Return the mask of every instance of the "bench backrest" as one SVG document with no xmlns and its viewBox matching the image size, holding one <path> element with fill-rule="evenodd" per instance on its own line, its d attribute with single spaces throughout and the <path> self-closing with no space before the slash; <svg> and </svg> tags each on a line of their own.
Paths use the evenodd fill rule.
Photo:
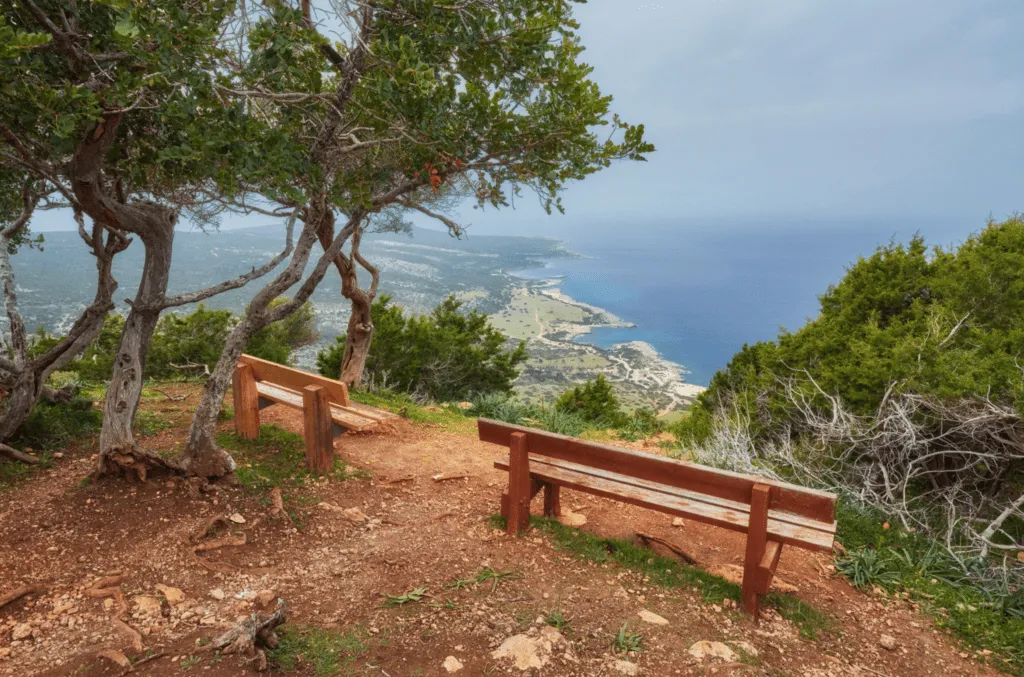
<svg viewBox="0 0 1024 677">
<path fill-rule="evenodd" d="M 754 485 L 760 484 L 769 486 L 769 509 L 787 512 L 825 523 L 833 523 L 835 516 L 836 495 L 755 476 L 731 472 L 691 463 L 624 449 L 507 423 L 482 418 L 478 420 L 479 439 L 508 447 L 513 433 L 525 433 L 529 453 L 557 459 L 749 505 Z"/>
<path fill-rule="evenodd" d="M 244 354 L 239 359 L 239 365 L 247 365 L 251 367 L 256 381 L 264 381 L 299 392 L 306 386 L 318 385 L 323 387 L 327 392 L 329 401 L 342 406 L 350 406 L 350 402 L 347 387 L 344 383 L 315 374 L 291 368 L 272 362 Z"/>
</svg>

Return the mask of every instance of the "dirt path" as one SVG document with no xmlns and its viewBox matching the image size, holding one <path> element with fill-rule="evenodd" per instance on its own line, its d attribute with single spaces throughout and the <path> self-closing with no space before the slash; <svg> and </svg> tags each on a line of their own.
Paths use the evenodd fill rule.
<svg viewBox="0 0 1024 677">
<path fill-rule="evenodd" d="M 612 641 L 624 623 L 643 636 L 643 652 L 632 658 L 644 675 L 752 674 L 913 677 L 994 674 L 971 659 L 904 601 L 864 596 L 832 576 L 829 558 L 792 550 L 784 551 L 779 575 L 801 598 L 836 617 L 841 632 L 805 642 L 792 624 L 770 613 L 758 628 L 732 610 L 703 603 L 696 591 L 659 589 L 632 571 L 576 560 L 534 533 L 514 540 L 489 526 L 506 478 L 490 466 L 503 450 L 437 427 L 402 422 L 386 433 L 342 436 L 337 445 L 340 456 L 359 472 L 345 480 L 314 481 L 290 493 L 288 506 L 299 520 L 269 518 L 269 496 L 232 486 L 201 494 L 186 482 L 163 480 L 137 486 L 115 481 L 84 487 L 80 481 L 93 463 L 90 446 L 69 450 L 57 467 L 0 497 L 0 594 L 23 583 L 46 582 L 48 593 L 19 600 L 0 610 L 0 675 L 122 675 L 124 669 L 96 656 L 99 650 L 113 646 L 133 655 L 129 633 L 112 622 L 117 603 L 82 594 L 98 577 L 120 573 L 129 611 L 120 617 L 139 632 L 146 652 L 165 655 L 138 666 L 134 675 L 248 675 L 240 659 L 203 653 L 196 644 L 249 613 L 265 598 L 286 600 L 292 612 L 289 626 L 307 628 L 306 637 L 344 637 L 336 664 L 311 661 L 312 652 L 292 665 L 286 675 L 448 675 L 444 662 L 450 657 L 463 666 L 458 675 L 523 674 L 492 654 L 511 636 L 524 633 L 528 644 L 553 646 L 549 662 L 534 675 L 617 675 L 630 667 L 614 664 Z M 680 544 L 706 567 L 717 571 L 741 561 L 742 537 L 687 521 L 677 528 L 667 516 L 566 491 L 562 504 L 587 518 L 586 528 L 602 535 L 629 538 L 639 529 Z M 238 514 L 246 520 L 234 528 L 247 544 L 204 554 L 205 566 L 192 555 L 188 537 L 213 516 Z M 737 657 L 715 664 L 696 659 L 687 650 L 699 640 L 729 642 Z M 275 407 L 263 411 L 264 420 L 301 433 L 298 414 Z M 517 574 L 484 584 L 444 587 L 488 569 Z M 428 595 L 418 602 L 388 608 L 382 594 L 399 595 L 423 586 Z M 571 622 L 557 638 L 536 619 L 557 609 Z M 154 448 L 171 449 L 183 432 L 177 426 L 145 441 Z M 659 626 L 640 620 L 640 611 L 654 612 L 668 622 Z M 433 474 L 466 473 L 469 478 L 436 483 Z M 881 647 L 882 634 L 894 637 L 894 649 Z M 171 404 L 158 405 L 170 416 Z"/>
</svg>

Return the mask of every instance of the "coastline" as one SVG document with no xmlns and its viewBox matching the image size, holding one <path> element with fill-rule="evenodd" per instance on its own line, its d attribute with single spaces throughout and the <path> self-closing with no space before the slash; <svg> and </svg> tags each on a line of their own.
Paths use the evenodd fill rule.
<svg viewBox="0 0 1024 677">
<path fill-rule="evenodd" d="M 637 324 L 625 320 L 598 306 L 577 300 L 564 293 L 557 278 L 534 278 L 518 275 L 524 284 L 513 288 L 511 300 L 507 307 L 492 317 L 492 323 L 508 337 L 527 341 L 530 358 L 516 388 L 528 398 L 545 400 L 557 395 L 564 387 L 604 374 L 614 384 L 625 406 L 634 408 L 645 407 L 653 409 L 661 416 L 686 409 L 696 396 L 706 389 L 702 386 L 685 382 L 685 366 L 664 358 L 654 346 L 642 340 L 623 342 L 604 348 L 576 340 L 598 328 L 635 328 Z"/>
</svg>

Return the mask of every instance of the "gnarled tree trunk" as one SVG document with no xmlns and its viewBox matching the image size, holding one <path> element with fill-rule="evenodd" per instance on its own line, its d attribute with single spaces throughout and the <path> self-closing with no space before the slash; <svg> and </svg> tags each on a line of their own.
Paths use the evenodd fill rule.
<svg viewBox="0 0 1024 677">
<path fill-rule="evenodd" d="M 350 301 L 351 312 L 347 327 L 346 342 L 340 372 L 338 378 L 350 387 L 358 387 L 361 383 L 372 342 L 375 329 L 372 316 L 372 304 L 375 297 L 379 280 L 379 270 L 364 259 L 360 252 L 362 228 L 357 228 L 353 234 L 351 255 L 347 257 L 340 253 L 335 257 L 334 262 L 342 281 L 342 295 Z M 321 222 L 317 232 L 318 239 L 325 251 L 331 244 L 334 238 L 334 220 L 330 219 Z M 363 266 L 371 275 L 371 285 L 368 291 L 359 287 L 356 263 Z"/>
<path fill-rule="evenodd" d="M 134 439 L 133 428 L 142 392 L 145 363 L 151 339 L 159 319 L 168 286 L 176 215 L 168 208 L 163 219 L 154 219 L 152 226 L 140 236 L 145 249 L 144 266 L 136 296 L 124 326 L 115 357 L 111 380 L 106 394 L 103 423 L 100 438 L 100 456 L 97 471 L 98 475 L 119 474 L 130 470 L 144 479 L 150 467 L 170 468 L 163 458 L 152 452 L 139 448 Z"/>
</svg>

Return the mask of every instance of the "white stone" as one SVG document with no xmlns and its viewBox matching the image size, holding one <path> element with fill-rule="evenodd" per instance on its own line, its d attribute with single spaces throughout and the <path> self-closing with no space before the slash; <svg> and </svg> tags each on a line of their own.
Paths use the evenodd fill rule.
<svg viewBox="0 0 1024 677">
<path fill-rule="evenodd" d="M 879 644 L 887 650 L 891 651 L 897 649 L 897 641 L 895 637 L 891 635 L 886 634 L 882 634 L 879 639 Z"/>
<path fill-rule="evenodd" d="M 237 512 L 231 515 L 227 518 L 232 522 L 236 524 L 246 524 L 246 519 L 241 514 Z"/>
<path fill-rule="evenodd" d="M 612 669 L 624 675 L 631 676 L 637 676 L 640 672 L 640 668 L 638 664 L 623 660 L 617 660 L 611 664 Z"/>
<path fill-rule="evenodd" d="M 741 640 L 731 641 L 728 643 L 734 648 L 752 657 L 756 657 L 759 655 L 757 648 L 747 641 Z"/>
<path fill-rule="evenodd" d="M 688 649 L 688 653 L 695 658 L 699 660 L 706 661 L 710 659 L 719 659 L 725 662 L 736 662 L 739 657 L 732 649 L 722 642 L 702 640 L 695 643 Z"/>
<path fill-rule="evenodd" d="M 218 600 L 223 600 L 226 596 L 225 592 L 220 588 L 215 588 L 209 592 L 209 596 L 214 599 L 220 601 Z"/>
<path fill-rule="evenodd" d="M 25 623 L 21 623 L 14 626 L 11 637 L 16 641 L 27 639 L 32 636 L 33 631 L 31 626 Z"/>
<path fill-rule="evenodd" d="M 675 527 L 680 528 L 684 526 L 684 522 L 682 518 L 678 517 L 677 517 L 672 520 L 672 526 Z"/>
<path fill-rule="evenodd" d="M 185 601 L 186 597 L 182 590 L 178 588 L 160 584 L 155 587 L 164 597 L 170 606 L 174 607 Z"/>
<path fill-rule="evenodd" d="M 639 616 L 644 622 L 655 625 L 668 625 L 669 621 L 663 617 L 647 610 L 641 610 L 638 614 Z"/>
<path fill-rule="evenodd" d="M 541 669 L 548 663 L 554 649 L 567 644 L 565 639 L 556 629 L 546 625 L 534 638 L 524 633 L 508 637 L 491 655 L 495 660 L 510 659 L 518 670 Z"/>
<path fill-rule="evenodd" d="M 447 656 L 443 663 L 443 666 L 448 673 L 453 673 L 457 672 L 462 669 L 463 669 L 464 665 L 455 657 L 450 655 L 451 656 Z"/>
</svg>

